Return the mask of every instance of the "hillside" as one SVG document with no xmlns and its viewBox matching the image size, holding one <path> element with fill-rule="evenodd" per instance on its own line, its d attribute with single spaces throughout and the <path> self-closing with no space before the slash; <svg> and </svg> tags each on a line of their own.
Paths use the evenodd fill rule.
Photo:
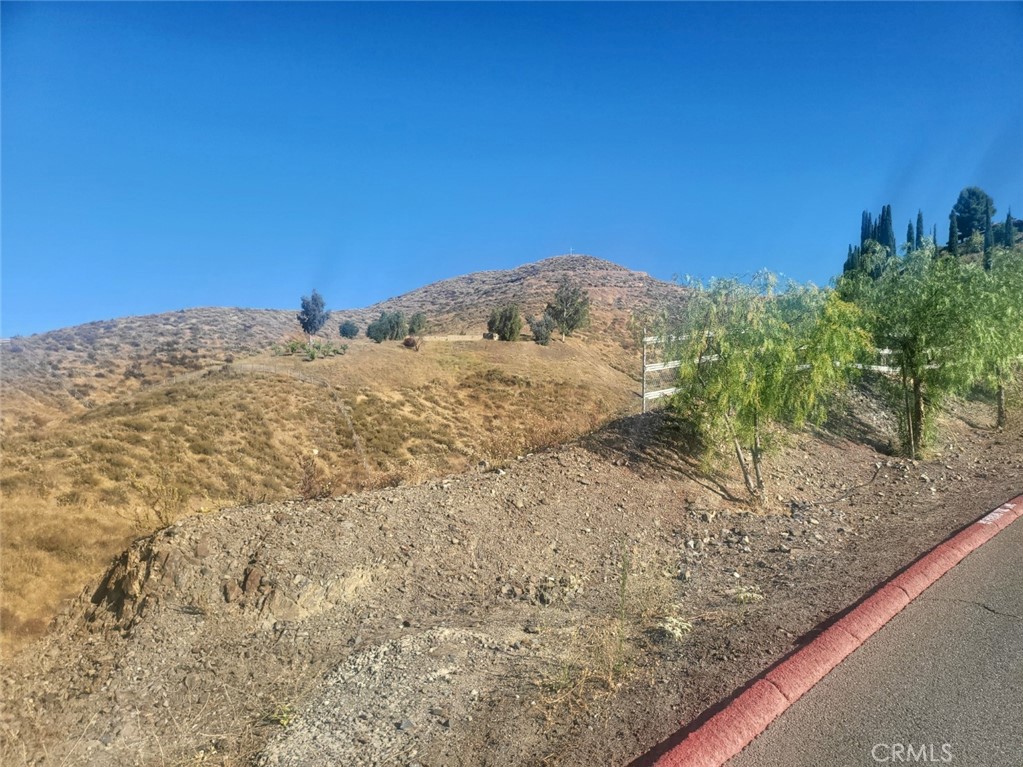
<svg viewBox="0 0 1023 767">
<path fill-rule="evenodd" d="M 306 765 L 623 765 L 793 648 L 801 635 L 964 523 L 1017 494 L 1023 474 L 1019 412 L 1005 434 L 987 428 L 991 407 L 956 407 L 943 426 L 948 441 L 930 462 L 892 459 L 863 443 L 890 439 L 892 422 L 860 396 L 824 431 L 795 434 L 769 466 L 773 504 L 765 513 L 753 513 L 728 495 L 742 485 L 735 473 L 705 474 L 683 453 L 658 413 L 622 418 L 568 445 L 438 480 L 317 500 L 246 505 L 194 516 L 135 542 L 85 588 L 52 633 L 13 659 L 1 675 L 0 760 L 5 764 L 117 766 L 128 764 Z"/>
<path fill-rule="evenodd" d="M 484 272 L 437 283 L 369 308 L 335 313 L 364 323 L 382 310 L 426 311 L 434 338 L 419 352 L 357 338 L 346 355 L 308 363 L 294 356 L 272 356 L 270 346 L 301 334 L 293 310 L 201 309 L 99 322 L 19 339 L 1 347 L 3 451 L 0 485 L 4 500 L 2 554 L 2 636 L 9 648 L 39 634 L 55 609 L 136 535 L 147 533 L 183 514 L 247 502 L 341 494 L 363 488 L 418 481 L 509 458 L 577 436 L 637 406 L 638 357 L 628 328 L 630 317 L 683 295 L 681 288 L 588 256 L 557 257 L 509 271 Z M 594 302 L 590 327 L 578 337 L 544 347 L 481 340 L 491 306 L 513 300 L 539 312 L 565 275 L 588 289 Z M 436 337 L 469 332 L 478 340 L 449 342 Z M 337 332 L 336 320 L 321 333 Z"/>
</svg>

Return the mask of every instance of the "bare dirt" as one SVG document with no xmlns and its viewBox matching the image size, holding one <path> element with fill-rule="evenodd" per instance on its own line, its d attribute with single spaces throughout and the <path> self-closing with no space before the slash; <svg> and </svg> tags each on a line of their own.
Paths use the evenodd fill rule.
<svg viewBox="0 0 1023 767">
<path fill-rule="evenodd" d="M 1005 433 L 991 430 L 989 406 L 959 403 L 950 412 L 933 460 L 913 463 L 878 451 L 892 438 L 890 421 L 867 395 L 860 395 L 818 432 L 794 435 L 770 464 L 771 503 L 753 512 L 737 496 L 741 484 L 732 473 L 702 474 L 680 445 L 681 436 L 661 414 L 625 418 L 568 445 L 444 479 L 320 500 L 245 506 L 194 516 L 138 541 L 63 614 L 53 631 L 12 659 L 3 673 L 0 759 L 4 764 L 527 765 L 626 764 L 794 647 L 800 636 L 964 524 L 1023 489 L 1023 431 L 1018 413 Z"/>
</svg>

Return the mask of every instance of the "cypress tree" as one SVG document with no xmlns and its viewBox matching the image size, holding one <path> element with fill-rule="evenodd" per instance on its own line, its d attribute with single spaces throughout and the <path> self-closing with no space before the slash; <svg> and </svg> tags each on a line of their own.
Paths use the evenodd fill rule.
<svg viewBox="0 0 1023 767">
<path fill-rule="evenodd" d="M 911 252 L 915 250 L 917 246 L 916 244 L 917 240 L 914 231 L 914 226 L 912 220 L 910 220 L 907 231 L 907 252 Z"/>
<path fill-rule="evenodd" d="M 1011 215 L 1011 208 L 1010 208 L 1007 215 L 1005 223 L 1005 230 L 1003 234 L 1003 242 L 1006 247 L 1013 248 L 1014 242 L 1013 219 Z"/>
<path fill-rule="evenodd" d="M 867 210 L 863 210 L 861 217 L 861 229 L 860 246 L 862 247 L 868 239 L 874 239 L 874 226 L 871 214 Z"/>
<path fill-rule="evenodd" d="M 916 224 L 916 233 L 914 250 L 918 250 L 921 249 L 923 242 L 924 220 L 923 222 L 922 210 L 918 210 L 918 214 Z"/>
<path fill-rule="evenodd" d="M 990 202 L 985 207 L 984 242 L 985 269 L 990 269 L 988 263 L 990 256 L 990 251 L 994 243 L 992 227 L 992 212 Z"/>
<path fill-rule="evenodd" d="M 954 256 L 958 256 L 959 252 L 958 250 L 959 232 L 957 222 L 957 217 L 954 209 L 950 214 L 949 238 L 948 245 L 949 252 Z"/>
<path fill-rule="evenodd" d="M 892 210 L 890 205 L 885 205 L 882 212 L 883 228 L 881 232 L 882 242 L 889 250 L 890 255 L 894 256 L 897 252 L 896 247 L 896 239 L 893 224 Z"/>
</svg>

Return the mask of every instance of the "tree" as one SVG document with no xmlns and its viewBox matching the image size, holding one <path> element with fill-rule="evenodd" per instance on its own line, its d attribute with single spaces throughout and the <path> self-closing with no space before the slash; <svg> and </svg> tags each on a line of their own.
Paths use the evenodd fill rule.
<svg viewBox="0 0 1023 767">
<path fill-rule="evenodd" d="M 518 304 L 510 304 L 493 310 L 488 321 L 488 332 L 496 335 L 501 341 L 517 341 L 521 332 L 522 320 Z"/>
<path fill-rule="evenodd" d="M 843 300 L 836 291 L 792 284 L 783 293 L 776 293 L 776 277 L 762 272 L 749 285 L 735 280 L 717 280 L 691 293 L 681 327 L 669 329 L 667 335 L 676 339 L 670 357 L 681 360 L 678 375 L 678 391 L 669 405 L 678 415 L 689 419 L 711 454 L 734 453 L 750 496 L 759 503 L 766 495 L 763 460 L 780 425 L 800 426 L 808 420 L 819 421 L 823 416 L 826 397 L 845 384 L 853 361 L 865 355 L 870 339 L 860 325 L 860 313 L 856 306 Z M 869 276 L 857 270 L 857 278 L 870 282 Z"/>
<path fill-rule="evenodd" d="M 983 245 L 984 265 L 986 270 L 990 269 L 991 250 L 994 244 L 992 221 L 992 213 L 991 206 L 987 205 L 985 212 L 984 237 Z"/>
<path fill-rule="evenodd" d="M 953 257 L 937 257 L 925 249 L 887 263 L 877 280 L 868 280 L 852 275 L 841 277 L 840 290 L 853 297 L 867 316 L 875 346 L 891 349 L 901 384 L 900 401 L 897 406 L 904 432 L 906 452 L 913 458 L 920 457 L 932 434 L 935 413 L 943 398 L 975 382 L 985 366 L 986 346 L 982 341 L 985 333 L 990 333 L 991 318 L 978 311 L 982 272 L 977 266 Z"/>
<path fill-rule="evenodd" d="M 919 250 L 923 247 L 924 229 L 924 222 L 922 212 L 923 211 L 918 209 L 918 214 L 916 224 L 914 247 L 913 250 Z"/>
<path fill-rule="evenodd" d="M 571 283 L 566 277 L 560 284 L 556 291 L 553 302 L 549 303 L 545 310 L 545 314 L 551 318 L 562 335 L 562 340 L 574 331 L 583 327 L 587 324 L 589 317 L 590 299 L 588 293 L 578 285 Z"/>
<path fill-rule="evenodd" d="M 357 337 L 359 330 L 358 324 L 350 320 L 346 320 L 339 325 L 339 335 L 344 338 L 349 339 L 353 339 Z"/>
<path fill-rule="evenodd" d="M 917 239 L 915 235 L 913 222 L 910 220 L 907 231 L 907 239 L 906 248 L 907 252 L 912 252 L 916 247 L 916 241 Z"/>
<path fill-rule="evenodd" d="M 421 312 L 417 312 L 410 318 L 408 326 L 408 334 L 413 336 L 422 334 L 425 329 L 426 329 L 427 321 L 425 313 Z"/>
<path fill-rule="evenodd" d="M 1010 208 L 1007 214 L 1006 220 L 1004 224 L 1003 239 L 1003 244 L 1008 248 L 1013 248 L 1015 239 L 1014 234 L 1013 220 Z"/>
<path fill-rule="evenodd" d="M 301 301 L 301 310 L 298 314 L 297 318 L 303 330 L 307 335 L 311 344 L 312 336 L 317 333 L 329 319 L 330 312 L 326 311 L 324 300 L 320 294 L 314 289 L 311 296 L 302 296 Z"/>
<path fill-rule="evenodd" d="M 957 215 L 954 208 L 949 216 L 950 222 L 948 245 L 948 250 L 952 256 L 958 256 L 959 252 L 958 246 L 959 240 L 959 232 Z"/>
<path fill-rule="evenodd" d="M 978 187 L 966 187 L 961 191 L 953 210 L 957 220 L 957 227 L 960 239 L 968 238 L 976 232 L 983 232 L 988 209 L 990 209 L 990 215 L 994 215 L 996 211 L 993 199 Z"/>
<path fill-rule="evenodd" d="M 382 311 L 378 319 L 372 322 L 367 326 L 366 335 L 377 343 L 381 343 L 385 340 L 401 340 L 407 335 L 408 325 L 403 313 L 398 311 L 388 313 Z"/>
<path fill-rule="evenodd" d="M 1011 249 L 995 249 L 990 259 L 985 259 L 985 270 L 977 312 L 985 332 L 981 333 L 979 338 L 985 363 L 982 375 L 983 381 L 994 388 L 996 396 L 996 423 L 999 428 L 1004 427 L 1007 421 L 1006 400 L 1006 389 L 1023 365 L 1023 308 L 1020 304 L 1020 298 L 1023 294 L 1023 251 Z"/>
<path fill-rule="evenodd" d="M 546 313 L 538 319 L 532 316 L 527 317 L 527 322 L 529 325 L 531 334 L 535 343 L 545 346 L 549 344 L 554 331 L 557 327 L 557 323 Z"/>
</svg>

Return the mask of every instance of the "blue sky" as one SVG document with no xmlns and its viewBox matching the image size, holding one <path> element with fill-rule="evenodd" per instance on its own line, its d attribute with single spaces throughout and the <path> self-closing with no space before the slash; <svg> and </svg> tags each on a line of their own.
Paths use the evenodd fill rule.
<svg viewBox="0 0 1023 767">
<path fill-rule="evenodd" d="M 1000 219 L 1011 205 L 1023 217 L 1023 3 L 880 4 L 660 4 L 1 3 L 2 20 L 2 335 L 26 334 L 93 320 L 207 305 L 292 308 L 315 286 L 331 308 L 360 307 L 433 281 L 472 271 L 513 267 L 574 249 L 667 279 L 675 275 L 742 275 L 766 267 L 798 279 L 824 283 L 841 268 L 847 245 L 859 237 L 860 211 L 892 204 L 899 240 L 919 208 L 945 239 L 948 213 L 962 187 L 977 184 L 994 197 Z"/>
</svg>

